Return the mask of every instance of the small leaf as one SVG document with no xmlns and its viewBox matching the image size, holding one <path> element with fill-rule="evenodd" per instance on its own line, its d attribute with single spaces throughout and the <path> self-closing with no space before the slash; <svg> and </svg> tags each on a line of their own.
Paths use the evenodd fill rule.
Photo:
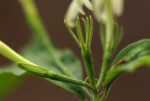
<svg viewBox="0 0 150 101">
<path fill-rule="evenodd" d="M 133 72 L 137 69 L 142 66 L 150 66 L 150 39 L 145 39 L 140 41 L 139 41 L 129 45 L 120 52 L 115 59 L 112 65 L 112 68 L 109 70 L 106 81 L 106 90 L 108 90 L 104 92 L 108 92 L 109 88 L 115 79 L 123 73 L 126 72 Z"/>
<path fill-rule="evenodd" d="M 117 64 L 120 60 L 125 58 L 125 62 L 127 63 L 133 60 L 135 60 L 139 58 L 140 57 L 145 56 L 149 56 L 150 54 L 150 39 L 145 39 L 141 40 L 137 42 L 133 43 L 129 45 L 120 52 L 116 57 L 113 63 L 113 65 Z"/>
</svg>

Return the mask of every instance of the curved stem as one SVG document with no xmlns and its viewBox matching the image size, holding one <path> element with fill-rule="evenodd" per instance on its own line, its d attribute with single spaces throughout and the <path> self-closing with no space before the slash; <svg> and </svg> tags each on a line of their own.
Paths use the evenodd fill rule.
<svg viewBox="0 0 150 101">
<path fill-rule="evenodd" d="M 20 2 L 24 11 L 25 15 L 30 26 L 34 34 L 33 33 L 36 42 L 45 46 L 46 49 L 47 47 L 47 51 L 53 59 L 53 60 L 62 72 L 67 75 L 72 76 L 64 67 L 66 67 L 60 60 L 57 55 L 56 49 L 55 49 L 54 45 L 53 45 L 51 40 L 42 22 L 38 13 L 36 5 L 34 1 L 35 0 L 20 0 Z"/>
<path fill-rule="evenodd" d="M 90 85 L 83 81 L 72 78 L 67 76 L 58 74 L 43 68 L 43 67 L 38 66 L 34 65 L 27 64 L 23 63 L 17 63 L 21 68 L 36 75 L 46 78 L 48 78 L 54 80 L 60 81 L 73 84 L 83 86 L 89 88 L 87 89 L 92 89 Z"/>
<path fill-rule="evenodd" d="M 92 89 L 90 85 L 87 83 L 83 81 L 79 80 L 66 76 L 55 73 L 50 71 L 35 64 L 31 62 L 23 57 L 7 46 L 7 45 L 0 41 L 0 54 L 9 59 L 17 64 L 23 69 L 27 71 L 42 77 L 49 78 L 53 80 L 56 80 L 69 83 L 78 85 L 86 87 L 89 89 Z"/>
</svg>

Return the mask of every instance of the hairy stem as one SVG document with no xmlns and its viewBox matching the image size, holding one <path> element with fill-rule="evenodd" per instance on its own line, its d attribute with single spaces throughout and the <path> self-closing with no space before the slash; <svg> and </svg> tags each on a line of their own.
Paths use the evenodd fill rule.
<svg viewBox="0 0 150 101">
<path fill-rule="evenodd" d="M 101 72 L 99 76 L 99 79 L 97 83 L 97 88 L 99 89 L 102 85 L 104 82 L 106 78 L 107 72 L 109 69 L 110 64 L 111 60 L 111 56 L 112 56 L 111 52 L 108 51 L 107 53 L 107 51 L 104 53 L 102 67 L 101 68 Z"/>
<path fill-rule="evenodd" d="M 89 77 L 90 82 L 94 96 L 95 101 L 99 101 L 95 99 L 98 99 L 97 95 L 98 96 L 97 92 L 98 94 L 96 87 L 95 77 L 93 65 L 92 61 L 92 57 L 91 54 L 90 49 L 82 49 L 81 51 L 84 62 L 86 68 L 87 74 Z"/>
</svg>

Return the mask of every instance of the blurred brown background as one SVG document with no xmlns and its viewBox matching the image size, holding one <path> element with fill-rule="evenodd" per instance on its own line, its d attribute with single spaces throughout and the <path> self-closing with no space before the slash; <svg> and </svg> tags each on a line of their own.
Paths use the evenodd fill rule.
<svg viewBox="0 0 150 101">
<path fill-rule="evenodd" d="M 0 0 L 0 39 L 9 45 L 18 52 L 22 46 L 26 44 L 30 38 L 31 34 L 31 31 L 27 24 L 20 5 L 19 6 L 18 0 Z M 123 16 L 118 19 L 119 23 L 123 26 L 125 31 L 124 38 L 118 49 L 116 53 L 122 48 L 128 44 L 141 39 L 146 38 L 150 38 L 150 0 L 125 0 L 125 7 Z M 67 7 L 71 0 L 36 0 L 40 13 L 45 25 L 56 44 L 62 48 L 69 47 L 73 50 L 75 54 L 80 55 L 80 52 L 77 46 L 69 34 L 64 26 L 63 21 L 64 15 L 67 9 Z M 114 84 L 111 90 L 107 101 L 150 101 L 150 86 L 149 88 L 150 82 L 150 68 L 143 68 L 138 70 L 133 74 L 125 74 L 120 77 Z M 77 98 L 73 95 L 62 89 L 56 87 L 56 86 L 38 78 L 33 77 L 31 78 L 26 78 L 20 86 L 16 89 L 11 92 L 5 101 L 77 101 Z M 99 71 L 99 67 L 98 67 L 101 62 L 102 51 L 98 35 L 98 26 L 96 23 L 95 28 L 96 30 L 94 34 L 92 50 L 93 50 L 93 56 L 96 69 L 94 70 Z M 8 63 L 7 59 L 0 57 L 0 65 L 4 65 Z"/>
</svg>

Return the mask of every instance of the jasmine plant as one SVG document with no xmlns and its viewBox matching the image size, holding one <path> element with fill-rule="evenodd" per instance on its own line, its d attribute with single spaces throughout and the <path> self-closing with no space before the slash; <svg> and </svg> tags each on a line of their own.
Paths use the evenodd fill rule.
<svg viewBox="0 0 150 101">
<path fill-rule="evenodd" d="M 37 10 L 36 5 L 34 0 L 19 0 L 24 12 L 27 19 L 28 23 L 31 28 L 33 32 L 33 37 L 31 41 L 25 46 L 19 54 L 17 53 L 7 45 L 4 42 L 0 41 L 0 54 L 13 62 L 13 64 L 6 66 L 0 69 L 0 101 L 4 101 L 4 98 L 12 87 L 18 82 L 22 79 L 27 76 L 32 76 L 31 74 L 38 76 L 60 87 L 61 87 L 78 96 L 79 100 L 84 101 L 105 101 L 109 93 L 109 91 L 113 83 L 122 73 L 127 72 L 131 73 L 140 67 L 145 65 L 150 66 L 150 39 L 143 39 L 137 42 L 135 42 L 127 46 L 118 53 L 114 60 L 112 58 L 114 52 L 121 41 L 123 36 L 123 29 L 117 22 L 115 18 L 121 15 L 123 11 L 123 0 L 72 0 L 70 5 L 65 16 L 64 23 L 68 31 L 77 44 L 80 49 L 82 57 L 86 71 L 87 77 L 85 78 L 82 77 L 82 67 L 81 63 L 78 59 L 72 52 L 70 49 L 60 49 L 55 46 L 52 41 L 48 35 L 46 30 L 40 18 Z M 92 54 L 91 47 L 92 40 L 94 27 L 93 18 L 94 18 L 99 22 L 100 26 L 100 38 L 103 50 L 102 64 L 100 66 L 101 70 L 98 77 L 95 76 Z M 83 9 L 84 6 L 91 11 L 92 15 L 86 15 Z M 84 15 L 83 18 L 78 15 L 80 14 Z M 72 30 L 76 28 L 76 33 Z"/>
</svg>

